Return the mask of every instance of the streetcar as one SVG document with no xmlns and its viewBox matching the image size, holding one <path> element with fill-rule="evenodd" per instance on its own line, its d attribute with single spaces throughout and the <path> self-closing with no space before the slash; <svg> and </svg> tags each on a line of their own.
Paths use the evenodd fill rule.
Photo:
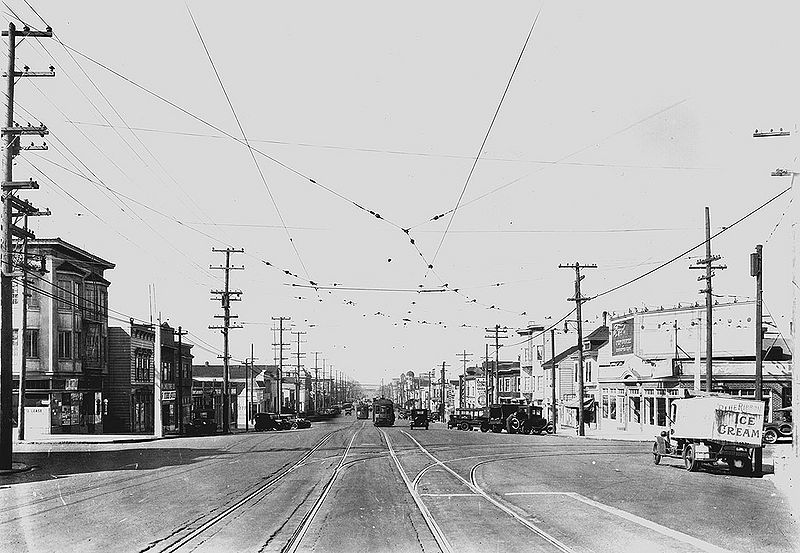
<svg viewBox="0 0 800 553">
<path fill-rule="evenodd" d="M 368 404 L 359 404 L 356 410 L 356 415 L 357 419 L 370 419 L 370 409 Z"/>
<path fill-rule="evenodd" d="M 384 398 L 380 398 L 373 401 L 373 420 L 374 426 L 393 426 L 395 421 L 394 404 L 392 400 Z"/>
</svg>

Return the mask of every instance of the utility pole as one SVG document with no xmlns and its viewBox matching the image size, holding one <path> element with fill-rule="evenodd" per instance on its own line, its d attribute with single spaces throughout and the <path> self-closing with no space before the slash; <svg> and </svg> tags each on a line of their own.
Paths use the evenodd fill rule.
<svg viewBox="0 0 800 553">
<path fill-rule="evenodd" d="M 583 265 L 577 262 L 573 264 L 560 264 L 558 268 L 563 268 L 574 269 L 576 274 L 575 285 L 575 296 L 572 298 L 568 298 L 568 301 L 576 301 L 577 321 L 578 373 L 578 436 L 585 436 L 584 421 L 584 369 L 583 354 L 582 331 L 582 304 L 591 298 L 585 298 L 581 295 L 580 282 L 585 276 L 581 276 L 580 271 L 583 268 L 597 268 L 596 264 Z"/>
<path fill-rule="evenodd" d="M 250 410 L 255 398 L 254 380 L 255 374 L 254 363 L 257 358 L 254 355 L 254 344 L 251 343 L 249 362 L 249 373 L 246 374 L 246 385 L 249 378 L 250 382 L 250 395 L 246 411 L 246 430 L 249 429 Z"/>
<path fill-rule="evenodd" d="M 755 380 L 754 384 L 755 392 L 755 399 L 763 404 L 763 373 L 763 290 L 762 286 L 763 266 L 762 244 L 757 244 L 755 252 L 750 254 L 750 273 L 756 280 L 755 330 Z M 754 465 L 753 469 L 756 474 L 761 474 L 762 470 L 762 448 L 758 447 L 754 451 Z"/>
<path fill-rule="evenodd" d="M 182 346 L 182 337 L 188 333 L 179 326 L 176 332 L 174 329 L 173 332 L 178 338 L 178 358 L 176 362 L 178 379 L 176 397 L 177 407 L 178 429 L 179 435 L 183 435 L 184 429 L 183 402 L 183 360 L 184 358 Z"/>
<path fill-rule="evenodd" d="M 551 396 L 552 404 L 552 414 L 553 430 L 554 434 L 557 433 L 557 407 L 556 403 L 557 393 L 557 371 L 555 359 L 555 329 L 550 329 L 551 337 L 551 352 L 552 374 L 552 398 Z"/>
<path fill-rule="evenodd" d="M 489 347 L 487 342 L 485 345 L 485 368 L 484 372 L 485 388 L 485 397 L 487 413 L 491 403 L 490 388 L 490 379 L 491 375 L 490 368 L 490 362 L 488 349 Z"/>
<path fill-rule="evenodd" d="M 447 362 L 443 361 L 441 371 L 441 393 L 440 416 L 440 422 L 445 422 L 445 403 L 446 399 L 445 386 L 445 371 L 446 363 Z"/>
<path fill-rule="evenodd" d="M 13 22 L 9 22 L 8 30 L 1 33 L 8 38 L 8 64 L 6 73 L 7 83 L 6 119 L 2 132 L 5 151 L 2 157 L 3 170 L 2 193 L 3 215 L 0 221 L 0 335 L 0 470 L 11 470 L 13 466 L 12 454 L 13 402 L 13 310 L 12 303 L 14 270 L 13 236 L 32 236 L 29 231 L 24 233 L 14 222 L 15 217 L 14 208 L 21 201 L 14 192 L 22 189 L 38 189 L 38 184 L 34 180 L 18 182 L 13 182 L 13 158 L 21 151 L 20 140 L 21 135 L 47 135 L 48 131 L 45 125 L 21 127 L 14 122 L 14 85 L 17 77 L 55 76 L 54 67 L 48 72 L 31 72 L 27 67 L 21 72 L 15 69 L 17 37 L 52 38 L 52 30 L 49 26 L 45 31 L 35 31 L 26 26 L 18 32 Z M 30 149 L 45 149 L 41 146 Z"/>
<path fill-rule="evenodd" d="M 272 321 L 279 321 L 279 327 L 272 330 L 277 330 L 279 334 L 278 343 L 273 343 L 273 346 L 277 346 L 279 348 L 278 353 L 278 381 L 277 385 L 278 389 L 278 404 L 277 413 L 278 415 L 282 414 L 283 392 L 283 363 L 284 359 L 283 354 L 284 343 L 283 339 L 284 327 L 284 321 L 291 321 L 290 317 L 279 316 L 281 317 L 272 317 Z"/>
<path fill-rule="evenodd" d="M 28 241 L 29 235 L 28 216 L 51 215 L 50 210 L 39 211 L 32 206 L 25 199 L 19 204 L 24 204 L 23 217 L 23 231 L 21 261 L 16 264 L 22 269 L 22 290 L 21 295 L 22 299 L 21 308 L 22 312 L 21 317 L 19 335 L 24 338 L 19 340 L 20 366 L 20 373 L 18 397 L 18 440 L 25 440 L 25 416 L 26 374 L 25 336 L 27 332 L 27 321 L 28 299 L 31 295 L 28 289 L 29 284 L 28 273 L 33 270 L 43 274 L 45 273 L 43 256 L 42 255 L 40 268 L 33 267 L 29 263 Z"/>
<path fill-rule="evenodd" d="M 494 335 L 485 336 L 485 339 L 494 339 L 496 352 L 496 360 L 493 372 L 492 385 L 492 403 L 499 403 L 499 365 L 500 361 L 499 359 L 500 339 L 504 339 L 508 338 L 507 334 L 507 327 L 502 327 L 502 329 L 498 323 L 492 328 L 487 328 L 484 330 L 488 333 L 494 333 Z"/>
<path fill-rule="evenodd" d="M 462 376 L 459 388 L 459 399 L 460 397 L 459 406 L 463 409 L 465 401 L 466 383 L 466 367 L 468 359 L 473 354 L 468 354 L 465 349 L 463 352 L 456 355 L 462 359 L 463 365 Z"/>
<path fill-rule="evenodd" d="M 209 326 L 209 329 L 220 329 L 223 335 L 224 347 L 222 356 L 224 369 L 223 380 L 223 433 L 230 433 L 230 406 L 229 383 L 229 329 L 242 328 L 241 324 L 229 322 L 231 318 L 238 318 L 238 315 L 230 315 L 230 301 L 241 301 L 242 291 L 230 291 L 230 270 L 243 270 L 245 266 L 231 266 L 230 257 L 232 253 L 244 253 L 244 249 L 231 248 L 217 249 L 212 247 L 212 252 L 219 253 L 225 253 L 226 262 L 224 266 L 210 266 L 210 269 L 222 270 L 225 272 L 224 281 L 225 286 L 224 290 L 212 290 L 211 293 L 220 297 L 211 299 L 220 299 L 224 314 L 213 316 L 217 318 L 223 318 L 223 326 Z"/>
<path fill-rule="evenodd" d="M 698 292 L 706 295 L 706 379 L 705 388 L 708 392 L 712 391 L 713 339 L 713 310 L 712 277 L 715 276 L 713 270 L 716 269 L 722 270 L 728 268 L 724 265 L 714 266 L 713 263 L 722 257 L 717 255 L 713 257 L 711 247 L 710 216 L 710 211 L 709 207 L 705 207 L 705 250 L 706 254 L 705 258 L 696 262 L 696 265 L 689 267 L 692 269 L 705 269 L 705 274 L 697 278 L 698 281 L 707 280 L 705 288 Z"/>
<path fill-rule="evenodd" d="M 320 352 L 313 352 L 315 357 L 314 371 L 315 371 L 313 391 L 314 389 L 314 412 L 316 415 L 319 411 L 319 404 L 318 400 L 319 392 L 319 375 L 318 356 Z"/>
<path fill-rule="evenodd" d="M 291 333 L 296 336 L 297 344 L 297 350 L 294 354 L 296 357 L 296 377 L 295 414 L 299 416 L 300 410 L 300 382 L 301 360 L 306 354 L 301 352 L 301 336 L 306 334 L 306 332 L 296 331 Z M 307 411 L 307 406 L 304 407 Z"/>
</svg>

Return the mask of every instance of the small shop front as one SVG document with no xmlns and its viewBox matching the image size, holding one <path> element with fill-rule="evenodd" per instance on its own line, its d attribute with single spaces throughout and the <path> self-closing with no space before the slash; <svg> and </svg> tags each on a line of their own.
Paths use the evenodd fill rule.
<svg viewBox="0 0 800 553">
<path fill-rule="evenodd" d="M 668 424 L 668 414 L 672 401 L 683 396 L 683 391 L 678 382 L 641 382 L 633 385 L 627 384 L 603 386 L 601 395 L 600 424 L 602 428 L 611 429 L 628 430 L 640 432 L 652 431 L 657 433 L 666 428 Z"/>
<path fill-rule="evenodd" d="M 103 432 L 103 416 L 107 409 L 107 401 L 103 399 L 101 377 L 82 377 L 51 380 L 52 390 L 49 395 L 50 419 L 50 434 L 94 434 Z"/>
</svg>

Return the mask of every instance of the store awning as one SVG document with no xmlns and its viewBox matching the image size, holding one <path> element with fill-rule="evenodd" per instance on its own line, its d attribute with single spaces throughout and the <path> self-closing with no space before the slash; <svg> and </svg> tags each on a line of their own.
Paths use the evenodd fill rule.
<svg viewBox="0 0 800 553">
<path fill-rule="evenodd" d="M 594 406 L 594 397 L 584 397 L 584 410 L 591 410 Z M 578 399 L 576 398 L 565 402 L 565 408 L 578 409 Z"/>
</svg>

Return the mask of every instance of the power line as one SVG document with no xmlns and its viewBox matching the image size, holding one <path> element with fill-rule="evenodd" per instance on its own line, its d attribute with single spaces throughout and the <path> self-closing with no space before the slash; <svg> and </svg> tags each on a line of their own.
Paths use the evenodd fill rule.
<svg viewBox="0 0 800 553">
<path fill-rule="evenodd" d="M 431 265 L 434 263 L 443 244 L 448 231 L 454 218 L 456 210 L 458 210 L 459 206 L 473 174 L 500 110 L 529 41 L 538 20 L 543 4 L 542 4 L 532 24 L 506 85 L 488 128 L 484 136 L 477 154 L 475 157 L 465 182 L 463 186 L 455 206 L 452 211 L 451 216 L 443 233 L 433 257 L 431 261 Z"/>
</svg>

